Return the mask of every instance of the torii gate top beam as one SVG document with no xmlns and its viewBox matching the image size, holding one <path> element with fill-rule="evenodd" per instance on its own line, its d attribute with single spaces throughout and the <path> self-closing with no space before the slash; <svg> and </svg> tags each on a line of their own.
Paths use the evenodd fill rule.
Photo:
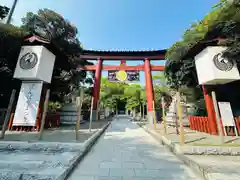
<svg viewBox="0 0 240 180">
<path fill-rule="evenodd" d="M 142 60 L 146 59 L 153 60 L 165 60 L 165 58 L 166 50 L 162 50 L 144 51 L 100 51 L 88 50 L 84 50 L 80 56 L 79 55 L 79 59 L 88 60 L 95 60 L 99 59 L 106 60 Z"/>
<path fill-rule="evenodd" d="M 125 65 L 121 66 L 109 65 L 103 65 L 102 70 L 104 71 L 115 70 L 119 71 L 120 70 L 133 71 L 131 70 L 138 71 L 144 71 L 144 65 L 130 66 Z M 83 70 L 92 71 L 96 69 L 96 65 L 89 65 L 85 66 L 76 68 L 79 70 Z M 151 71 L 164 71 L 165 67 L 166 66 L 156 65 L 151 65 Z"/>
</svg>

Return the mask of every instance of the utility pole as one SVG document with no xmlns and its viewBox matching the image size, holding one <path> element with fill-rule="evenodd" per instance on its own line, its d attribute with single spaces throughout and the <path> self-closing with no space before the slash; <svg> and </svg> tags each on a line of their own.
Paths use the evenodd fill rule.
<svg viewBox="0 0 240 180">
<path fill-rule="evenodd" d="M 19 0 L 14 0 L 13 4 L 11 8 L 8 16 L 6 22 L 6 24 L 10 24 L 12 18 L 16 5 L 18 1 Z"/>
</svg>

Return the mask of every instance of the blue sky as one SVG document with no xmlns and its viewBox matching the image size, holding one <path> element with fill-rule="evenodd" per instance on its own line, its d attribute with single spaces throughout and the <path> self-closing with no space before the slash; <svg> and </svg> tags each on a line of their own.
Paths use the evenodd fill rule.
<svg viewBox="0 0 240 180">
<path fill-rule="evenodd" d="M 19 0 L 13 19 L 13 23 L 17 25 L 21 24 L 21 18 L 29 11 L 35 12 L 40 8 L 48 8 L 56 11 L 72 22 L 78 29 L 79 33 L 79 38 L 85 49 L 104 50 L 135 50 L 164 49 L 169 47 L 175 42 L 180 39 L 185 30 L 189 27 L 191 23 L 201 19 L 204 15 L 210 11 L 213 4 L 219 1 L 217 0 L 133 0 Z M 1 0 L 0 4 L 3 5 L 11 6 L 13 0 Z M 141 61 L 137 62 L 126 62 L 132 65 L 141 63 Z M 164 64 L 163 60 L 152 63 L 155 64 Z M 144 74 L 141 72 L 141 82 L 144 82 Z M 107 64 L 119 64 L 119 62 L 107 62 Z M 103 72 L 103 76 L 106 76 L 107 72 Z"/>
</svg>

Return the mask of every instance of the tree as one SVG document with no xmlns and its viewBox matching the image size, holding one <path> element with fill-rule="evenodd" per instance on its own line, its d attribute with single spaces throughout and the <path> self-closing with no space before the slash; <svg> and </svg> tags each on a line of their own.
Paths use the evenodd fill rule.
<svg viewBox="0 0 240 180">
<path fill-rule="evenodd" d="M 203 17 L 203 19 L 199 21 L 192 24 L 185 32 L 182 37 L 182 39 L 174 44 L 168 49 L 166 57 L 167 60 L 165 68 L 165 73 L 167 80 L 168 85 L 172 88 L 180 91 L 186 95 L 189 102 L 194 102 L 201 110 L 203 105 L 203 97 L 201 89 L 198 86 L 198 82 L 196 70 L 194 61 L 194 57 L 189 57 L 188 56 L 186 60 L 186 54 L 190 51 L 192 47 L 198 43 L 205 43 L 217 38 L 224 39 L 218 42 L 219 45 L 227 45 L 228 47 L 226 51 L 224 51 L 223 56 L 229 59 L 235 59 L 237 63 L 238 67 L 240 67 L 240 11 L 239 12 L 240 4 L 240 0 L 234 0 L 230 1 L 226 0 L 220 0 L 217 4 L 213 6 L 212 11 Z M 200 111 L 204 112 L 203 110 Z"/>
<path fill-rule="evenodd" d="M 26 17 L 22 18 L 22 28 L 24 29 L 28 32 L 36 34 L 46 38 L 50 37 L 52 41 L 56 43 L 61 49 L 64 49 L 64 52 L 70 57 L 79 56 L 82 51 L 81 45 L 77 37 L 77 32 L 78 34 L 77 28 L 67 20 L 65 19 L 59 14 L 49 9 L 40 9 L 37 13 L 37 14 L 30 12 L 27 13 Z"/>
<path fill-rule="evenodd" d="M 141 113 L 141 104 L 142 100 L 141 97 L 141 93 L 142 89 L 140 85 L 136 84 L 131 84 L 133 85 L 130 85 L 125 88 L 124 95 L 126 99 L 126 109 L 131 110 L 135 111 L 134 112 L 134 113 L 139 110 Z"/>
<path fill-rule="evenodd" d="M 49 40 L 58 47 L 61 52 L 65 55 L 65 59 L 63 56 L 58 56 L 55 62 L 59 64 L 58 68 L 55 68 L 53 76 L 54 78 L 51 89 L 53 90 L 56 98 L 61 98 L 66 94 L 79 88 L 81 81 L 83 84 L 88 83 L 92 83 L 91 77 L 87 77 L 86 72 L 82 71 L 83 72 L 76 71 L 76 67 L 80 65 L 83 66 L 89 64 L 93 64 L 84 60 L 82 61 L 77 60 L 77 58 L 81 53 L 83 49 L 80 42 L 77 37 L 78 32 L 76 27 L 67 20 L 65 19 L 59 14 L 49 9 L 40 9 L 36 14 L 31 12 L 27 13 L 26 17 L 22 18 L 22 24 L 21 28 L 30 34 L 38 35 L 45 39 Z"/>
<path fill-rule="evenodd" d="M 192 24 L 191 24 L 190 28 L 186 30 L 182 37 L 181 41 L 177 42 L 170 47 L 167 52 L 167 61 L 165 70 L 165 74 L 167 78 L 167 81 L 171 88 L 177 89 L 182 86 L 186 86 L 192 88 L 196 87 L 198 83 L 197 78 L 193 57 L 189 59 L 183 59 L 187 52 L 196 44 L 202 41 L 208 41 L 213 39 L 217 37 L 229 39 L 226 43 L 228 43 L 229 47 L 224 54 L 225 57 L 239 59 L 240 55 L 240 45 L 239 41 L 240 33 L 240 19 L 240 13 L 239 9 L 240 5 L 240 0 L 226 1 L 228 0 L 220 0 L 215 6 L 214 4 L 212 11 L 208 14 L 201 20 Z"/>
<path fill-rule="evenodd" d="M 164 72 L 158 72 L 155 76 L 154 74 L 152 78 L 155 83 L 154 87 L 154 91 L 155 107 L 157 108 L 161 108 L 161 98 L 164 96 L 166 103 L 167 106 L 170 105 L 172 98 L 171 100 L 171 96 L 170 92 L 171 90 L 167 84 L 167 80 L 165 76 Z"/>
<path fill-rule="evenodd" d="M 0 19 L 2 19 L 6 18 L 8 14 L 10 9 L 8 7 L 4 6 L 0 6 Z"/>
<path fill-rule="evenodd" d="M 129 84 L 117 82 L 109 82 L 107 78 L 102 78 L 101 82 L 101 86 L 100 97 L 101 101 L 104 105 L 104 107 L 107 107 L 113 109 L 120 107 L 120 105 L 124 105 L 126 110 L 130 110 L 131 111 L 135 114 L 139 112 L 142 115 L 146 114 L 144 113 L 147 102 L 146 97 L 146 88 L 141 86 L 138 84 Z M 162 83 L 161 85 L 154 86 L 155 96 L 155 101 L 156 107 L 159 107 L 161 103 L 161 97 L 164 96 L 166 100 L 167 104 L 170 104 L 171 98 L 168 87 L 165 85 L 166 81 L 166 80 L 163 73 L 159 73 L 153 77 L 154 80 L 159 79 L 161 79 Z"/>
<path fill-rule="evenodd" d="M 128 85 L 121 83 L 109 82 L 107 78 L 102 78 L 101 83 L 100 97 L 101 101 L 104 105 L 104 106 L 109 108 L 112 109 L 117 109 L 120 103 L 124 103 L 124 88 Z"/>
<path fill-rule="evenodd" d="M 2 108 L 6 108 L 7 104 L 8 104 L 12 89 L 19 89 L 21 84 L 20 80 L 13 79 L 13 73 L 15 69 L 23 37 L 27 34 L 19 28 L 11 25 L 7 24 L 0 23 L 0 79 L 1 83 L 7 85 L 5 86 L 1 86 L 0 91 L 0 107 Z"/>
<path fill-rule="evenodd" d="M 15 69 L 19 53 L 22 43 L 24 37 L 28 35 L 38 35 L 46 39 L 49 36 L 43 36 L 50 33 L 50 39 L 47 39 L 58 48 L 60 52 L 57 56 L 53 74 L 53 79 L 51 85 L 51 100 L 63 100 L 63 97 L 74 89 L 79 87 L 79 80 L 83 83 L 91 83 L 91 76 L 86 78 L 83 74 L 75 71 L 76 66 L 90 64 L 89 62 L 76 60 L 78 56 L 82 51 L 81 44 L 77 38 L 77 29 L 69 22 L 64 19 L 59 15 L 53 11 L 44 9 L 46 10 L 39 10 L 38 14 L 31 13 L 27 13 L 27 16 L 23 20 L 23 24 L 20 28 L 9 24 L 4 24 L 0 23 L 0 79 L 3 84 L 9 84 L 6 86 L 1 86 L 0 91 L 0 107 L 6 107 L 9 100 L 9 97 L 13 88 L 18 89 L 20 88 L 21 82 L 18 80 L 12 78 L 14 70 Z M 38 20 L 34 21 L 33 15 Z M 57 30 L 57 32 L 53 31 Z"/>
</svg>

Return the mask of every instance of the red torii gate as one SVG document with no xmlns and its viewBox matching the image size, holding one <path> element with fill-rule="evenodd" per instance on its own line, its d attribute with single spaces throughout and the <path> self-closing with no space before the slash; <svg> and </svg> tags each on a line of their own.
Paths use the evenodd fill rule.
<svg viewBox="0 0 240 180">
<path fill-rule="evenodd" d="M 145 72 L 146 94 L 147 100 L 148 116 L 149 122 L 153 122 L 153 107 L 154 95 L 152 79 L 151 71 L 163 71 L 165 66 L 155 65 L 151 65 L 150 61 L 155 60 L 165 60 L 166 50 L 143 51 L 102 51 L 84 50 L 82 54 L 79 58 L 83 60 L 97 60 L 97 65 L 91 65 L 83 67 L 79 67 L 79 69 L 83 69 L 87 71 L 95 71 L 95 76 L 93 92 L 93 112 L 92 116 L 94 121 L 97 117 L 97 107 L 99 99 L 101 76 L 102 70 L 132 70 L 143 71 Z M 126 60 L 135 61 L 144 60 L 144 65 L 130 66 L 126 65 Z M 103 61 L 121 61 L 121 65 L 116 66 L 112 65 L 103 65 Z"/>
</svg>

